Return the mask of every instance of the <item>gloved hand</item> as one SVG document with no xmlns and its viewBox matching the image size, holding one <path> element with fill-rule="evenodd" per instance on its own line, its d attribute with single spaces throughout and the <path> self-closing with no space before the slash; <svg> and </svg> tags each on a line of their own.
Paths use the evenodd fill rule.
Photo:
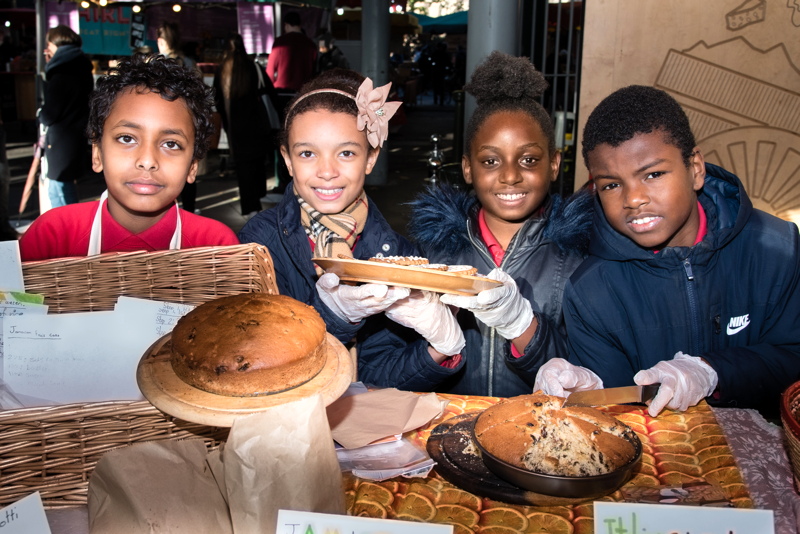
<svg viewBox="0 0 800 534">
<path fill-rule="evenodd" d="M 385 310 L 385 314 L 392 320 L 402 325 L 413 329 L 423 336 L 434 349 L 443 354 L 450 356 L 460 353 L 465 345 L 465 339 L 454 315 L 447 305 L 443 304 L 435 293 L 424 291 L 415 290 L 406 298 L 398 301 Z"/>
<path fill-rule="evenodd" d="M 573 392 L 599 389 L 603 389 L 603 381 L 594 372 L 586 368 L 574 365 L 561 358 L 553 358 L 542 365 L 537 374 L 534 385 L 533 391 L 541 390 L 546 394 L 564 397 Z"/>
<path fill-rule="evenodd" d="M 397 287 L 391 287 L 381 284 L 366 284 L 354 286 L 340 284 L 338 276 L 333 273 L 325 273 L 317 279 L 316 288 L 321 300 L 329 308 L 341 319 L 356 323 L 366 317 L 380 313 L 400 299 L 406 298 L 410 292 L 407 288 Z"/>
<path fill-rule="evenodd" d="M 488 278 L 502 282 L 502 286 L 482 291 L 474 296 L 464 296 L 445 294 L 440 298 L 443 303 L 471 311 L 477 319 L 490 327 L 494 327 L 500 336 L 508 340 L 512 340 L 520 336 L 530 325 L 534 317 L 530 302 L 521 295 L 513 278 L 497 267 L 486 276 Z"/>
<path fill-rule="evenodd" d="M 648 412 L 652 417 L 656 417 L 660 411 L 667 407 L 674 410 L 685 411 L 690 406 L 696 405 L 699 401 L 712 394 L 718 383 L 717 373 L 707 364 L 698 357 L 687 355 L 679 351 L 675 355 L 673 360 L 659 362 L 649 369 L 639 371 L 634 377 L 634 382 L 639 385 L 645 385 L 657 383 L 661 384 L 656 395 L 649 405 Z"/>
</svg>

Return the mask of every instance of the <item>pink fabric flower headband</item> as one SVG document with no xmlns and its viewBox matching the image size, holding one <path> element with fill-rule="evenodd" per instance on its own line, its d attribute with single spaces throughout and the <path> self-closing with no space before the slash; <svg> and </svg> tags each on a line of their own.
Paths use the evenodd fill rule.
<svg viewBox="0 0 800 534">
<path fill-rule="evenodd" d="M 342 95 L 354 100 L 358 109 L 357 128 L 362 131 L 366 129 L 368 141 L 373 148 L 381 147 L 388 137 L 389 129 L 389 121 L 401 106 L 402 102 L 386 102 L 392 82 L 377 88 L 373 88 L 373 81 L 369 78 L 364 79 L 355 97 L 347 92 L 336 89 L 320 89 L 312 91 L 302 96 L 294 103 L 293 107 L 306 98 L 312 95 L 322 93 L 333 93 Z"/>
</svg>

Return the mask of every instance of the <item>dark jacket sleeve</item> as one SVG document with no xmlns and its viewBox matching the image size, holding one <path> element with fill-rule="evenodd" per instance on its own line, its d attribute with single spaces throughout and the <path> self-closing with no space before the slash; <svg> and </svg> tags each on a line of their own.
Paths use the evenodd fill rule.
<svg viewBox="0 0 800 534">
<path fill-rule="evenodd" d="M 593 294 L 579 295 L 570 280 L 565 287 L 564 300 L 565 321 L 569 335 L 568 339 L 569 353 L 568 360 L 572 364 L 588 368 L 597 374 L 603 381 L 605 387 L 618 387 L 633 384 L 632 377 L 640 370 L 638 363 L 629 358 L 619 342 L 605 333 L 607 329 L 603 326 L 603 319 L 612 314 L 616 315 L 617 310 L 607 306 L 602 307 L 602 316 L 600 310 L 591 304 L 606 302 L 606 297 L 599 297 Z M 580 286 L 583 290 L 588 284 L 584 283 Z"/>
<path fill-rule="evenodd" d="M 327 330 L 343 343 L 351 342 L 364 322 L 350 323 L 338 317 L 322 302 L 316 290 L 313 267 L 310 261 L 299 270 L 295 260 L 312 257 L 307 241 L 298 240 L 296 246 L 292 247 L 292 240 L 280 239 L 280 233 L 287 229 L 280 228 L 274 210 L 268 210 L 251 219 L 239 233 L 239 238 L 242 243 L 257 243 L 268 247 L 273 262 L 278 289 L 281 294 L 290 296 L 315 308 L 326 323 Z"/>
<path fill-rule="evenodd" d="M 775 253 L 768 261 L 776 267 L 764 276 L 752 274 L 764 279 L 763 292 L 770 295 L 763 313 L 764 320 L 759 326 L 758 343 L 739 347 L 733 346 L 699 355 L 718 373 L 718 392 L 708 401 L 716 405 L 756 408 L 773 416 L 780 402 L 780 394 L 800 378 L 800 234 L 794 224 L 772 219 L 772 224 L 787 225 L 790 229 L 781 233 L 782 241 L 778 244 L 775 237 L 768 238 L 777 245 Z"/>
<path fill-rule="evenodd" d="M 511 350 L 511 341 L 506 344 L 507 350 L 505 358 L 509 366 L 524 380 L 532 385 L 535 381 L 536 375 L 541 365 L 552 358 L 568 358 L 568 350 L 565 335 L 558 330 L 544 314 L 534 312 L 538 322 L 536 332 L 527 345 L 523 354 L 518 358 L 514 356 Z"/>
<path fill-rule="evenodd" d="M 452 369 L 444 367 L 436 363 L 429 354 L 427 341 L 413 331 L 397 324 L 381 314 L 368 319 L 366 326 L 359 332 L 357 348 L 358 356 L 358 379 L 364 383 L 378 387 L 395 387 L 399 389 L 413 391 L 431 391 L 441 382 L 459 371 L 463 365 L 464 360 L 456 367 Z"/>
</svg>

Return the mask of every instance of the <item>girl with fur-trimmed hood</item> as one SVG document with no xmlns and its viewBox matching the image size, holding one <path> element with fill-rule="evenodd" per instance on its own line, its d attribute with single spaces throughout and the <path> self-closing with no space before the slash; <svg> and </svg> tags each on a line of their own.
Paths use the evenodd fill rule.
<svg viewBox="0 0 800 534">
<path fill-rule="evenodd" d="M 549 359 L 568 355 L 562 304 L 564 286 L 585 255 L 591 220 L 591 201 L 589 192 L 582 192 L 567 200 L 550 193 L 550 186 L 557 178 L 562 154 L 556 149 L 552 121 L 538 100 L 548 84 L 527 58 L 517 58 L 495 51 L 475 71 L 465 90 L 476 98 L 477 108 L 467 127 L 465 153 L 461 162 L 465 181 L 473 187 L 474 195 L 446 187 L 432 188 L 414 202 L 410 233 L 432 263 L 471 264 L 491 278 L 502 282 L 502 286 L 471 296 L 442 295 L 441 301 L 460 308 L 457 316 L 467 343 L 461 354 L 451 357 L 451 374 L 435 390 L 442 392 L 508 397 L 531 392 L 539 366 Z"/>
</svg>

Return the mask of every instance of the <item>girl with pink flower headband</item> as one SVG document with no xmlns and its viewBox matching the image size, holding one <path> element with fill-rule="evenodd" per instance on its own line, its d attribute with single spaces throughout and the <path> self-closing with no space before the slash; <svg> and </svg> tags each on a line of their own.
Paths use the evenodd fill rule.
<svg viewBox="0 0 800 534">
<path fill-rule="evenodd" d="M 313 306 L 326 322 L 328 331 L 345 344 L 357 338 L 359 345 L 359 375 L 369 377 L 371 369 L 390 369 L 393 362 L 418 361 L 416 372 L 401 374 L 410 377 L 392 384 L 402 389 L 429 390 L 452 372 L 448 367 L 457 364 L 465 339 L 450 309 L 440 302 L 436 294 L 380 284 L 341 285 L 335 273 L 324 273 L 311 261 L 311 257 L 352 258 L 363 260 L 378 256 L 419 256 L 417 248 L 392 229 L 363 190 L 366 177 L 373 169 L 389 130 L 389 121 L 401 104 L 387 101 L 391 84 L 375 88 L 372 81 L 351 70 L 334 69 L 325 72 L 305 85 L 287 108 L 280 149 L 292 179 L 281 202 L 276 206 L 251 218 L 238 235 L 242 243 L 255 242 L 266 246 L 271 253 L 280 292 Z M 392 382 L 391 377 L 381 377 L 381 382 Z"/>
</svg>

